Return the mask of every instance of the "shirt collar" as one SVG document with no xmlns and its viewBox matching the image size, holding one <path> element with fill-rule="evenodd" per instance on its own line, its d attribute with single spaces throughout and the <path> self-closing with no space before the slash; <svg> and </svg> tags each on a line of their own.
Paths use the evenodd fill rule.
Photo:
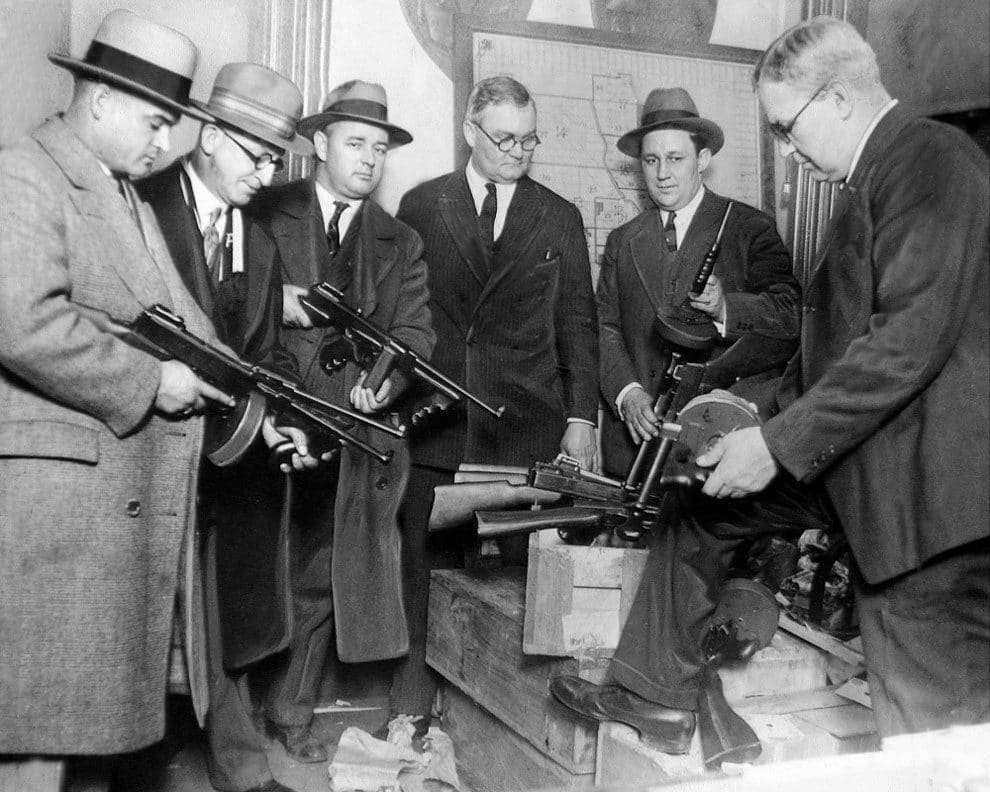
<svg viewBox="0 0 990 792">
<path fill-rule="evenodd" d="M 317 180 L 315 184 L 317 197 L 321 212 L 323 225 L 325 230 L 335 210 L 334 201 L 344 200 L 333 195 Z M 347 199 L 348 206 L 342 213 L 338 221 L 338 230 L 340 239 L 344 238 L 350 225 L 362 204 L 364 200 L 353 200 Z"/>
<path fill-rule="evenodd" d="M 698 209 L 705 193 L 705 187 L 702 185 L 686 206 L 678 210 L 675 210 L 675 226 L 678 230 L 679 237 L 683 238 L 683 232 L 686 231 Z M 669 212 L 665 210 L 660 210 L 661 218 L 661 224 L 664 225 Z"/>
<path fill-rule="evenodd" d="M 196 172 L 188 158 L 182 160 L 182 166 L 187 174 L 192 192 L 192 204 L 197 217 L 197 223 L 202 231 L 213 211 L 218 208 L 225 211 L 229 206 L 215 196 L 205 184 Z"/>
<path fill-rule="evenodd" d="M 489 180 L 485 179 L 475 168 L 469 159 L 465 170 L 466 176 L 475 206 L 476 212 L 480 214 L 482 204 L 487 194 L 486 184 Z M 507 208 L 516 189 L 518 183 L 503 184 L 495 182 L 497 204 L 501 212 Z"/>
<path fill-rule="evenodd" d="M 845 182 L 849 181 L 858 163 L 870 137 L 880 122 L 893 108 L 898 103 L 898 99 L 891 99 L 877 112 L 864 132 L 853 155 Z"/>
</svg>

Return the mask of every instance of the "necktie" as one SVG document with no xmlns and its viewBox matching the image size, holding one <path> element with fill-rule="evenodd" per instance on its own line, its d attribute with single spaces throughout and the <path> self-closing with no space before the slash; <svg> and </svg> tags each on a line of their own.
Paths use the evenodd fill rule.
<svg viewBox="0 0 990 792">
<path fill-rule="evenodd" d="M 222 265 L 223 249 L 219 232 L 217 228 L 217 224 L 224 207 L 215 207 L 210 214 L 203 232 L 204 254 L 210 276 L 214 283 L 219 283 L 222 278 Z"/>
<path fill-rule="evenodd" d="M 677 234 L 674 222 L 675 221 L 676 213 L 672 211 L 668 213 L 667 220 L 663 228 L 664 243 L 668 252 L 675 252 L 677 249 Z"/>
<path fill-rule="evenodd" d="M 334 201 L 334 211 L 327 225 L 327 238 L 331 256 L 335 256 L 340 248 L 341 242 L 338 223 L 342 214 L 348 207 L 350 203 L 339 201 Z"/>
<path fill-rule="evenodd" d="M 490 181 L 485 184 L 487 194 L 483 201 L 479 217 L 479 234 L 485 253 L 491 253 L 494 248 L 494 228 L 497 209 L 496 185 Z"/>
</svg>

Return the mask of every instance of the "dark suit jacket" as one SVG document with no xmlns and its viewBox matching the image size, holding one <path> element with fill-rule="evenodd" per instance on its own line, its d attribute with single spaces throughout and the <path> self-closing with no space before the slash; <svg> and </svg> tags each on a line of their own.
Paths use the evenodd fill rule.
<svg viewBox="0 0 990 792">
<path fill-rule="evenodd" d="M 499 421 L 474 405 L 468 405 L 466 417 L 414 440 L 415 463 L 453 470 L 461 461 L 525 465 L 555 457 L 569 416 L 597 422 L 597 376 L 598 354 L 594 303 L 586 243 L 581 217 L 575 206 L 527 177 L 520 179 L 508 211 L 490 276 L 478 238 L 476 212 L 464 172 L 460 170 L 414 188 L 402 199 L 398 216 L 422 235 L 429 270 L 432 314 L 438 341 L 431 363 L 492 406 L 505 405 L 505 414 Z"/>
<path fill-rule="evenodd" d="M 916 568 L 938 553 L 986 536 L 990 522 L 986 489 L 990 470 L 988 278 L 988 165 L 986 156 L 961 132 L 933 121 L 914 119 L 897 106 L 876 127 L 844 192 L 845 199 L 805 291 L 801 347 L 786 371 L 779 396 L 782 412 L 764 426 L 765 439 L 777 460 L 797 478 L 810 482 L 820 477 L 830 495 L 861 570 L 869 582 L 877 583 Z"/>
<path fill-rule="evenodd" d="M 203 504 L 211 513 L 216 528 L 217 556 L 216 579 L 225 664 L 230 667 L 244 667 L 289 646 L 291 618 L 288 572 L 288 529 L 281 519 L 285 490 L 283 476 L 268 463 L 268 450 L 260 437 L 245 457 L 234 466 L 218 469 L 207 463 L 202 474 Z M 242 338 L 221 338 L 246 360 L 272 368 L 291 379 L 298 379 L 297 364 L 278 339 L 282 313 L 282 293 L 278 254 L 274 241 L 248 211 L 241 211 L 244 222 L 244 250 L 246 293 Z M 206 314 L 215 317 L 214 292 L 208 277 L 201 234 L 192 206 L 186 203 L 181 184 L 181 165 L 177 162 L 138 183 L 138 192 L 152 206 L 180 276 Z"/>
<path fill-rule="evenodd" d="M 658 306 L 681 303 L 714 240 L 729 200 L 707 190 L 676 253 L 670 254 L 665 250 L 659 209 L 651 208 L 609 234 L 597 289 L 601 357 L 601 379 L 605 410 L 602 441 L 605 468 L 616 475 L 626 473 L 636 451 L 614 403 L 620 391 L 631 382 L 639 382 L 654 399 L 667 364 L 667 353 L 653 325 Z M 791 258 L 778 235 L 771 218 L 746 204 L 734 201 L 714 271 L 721 280 L 726 296 L 726 338 L 719 341 L 712 355 L 712 382 L 727 387 L 738 377 L 748 377 L 774 369 L 778 375 L 796 347 L 799 321 L 798 288 L 792 273 Z M 742 361 L 736 356 L 748 346 L 750 350 Z M 726 378 L 714 375 L 718 368 L 726 369 Z"/>
<path fill-rule="evenodd" d="M 364 438 L 379 448 L 391 448 L 395 454 L 390 464 L 384 466 L 361 453 L 343 449 L 337 493 L 326 493 L 333 506 L 332 547 L 333 604 L 338 654 L 343 661 L 358 662 L 396 657 L 408 651 L 408 633 L 402 606 L 400 566 L 400 536 L 396 517 L 409 476 L 409 442 L 374 433 Z M 431 326 L 421 242 L 417 234 L 369 200 L 365 200 L 361 213 L 359 234 L 352 258 L 353 274 L 348 298 L 368 318 L 428 360 L 435 340 Z M 313 181 L 304 179 L 274 190 L 264 199 L 263 207 L 282 258 L 284 282 L 307 287 L 320 280 L 324 260 L 330 256 Z M 336 331 L 316 328 L 282 330 L 285 343 L 298 359 L 305 388 L 322 397 L 343 404 L 361 372 L 352 364 L 330 376 L 319 367 L 319 349 Z M 396 372 L 392 376 L 393 387 L 401 389 L 405 382 Z M 328 534 L 328 526 L 311 526 Z"/>
</svg>

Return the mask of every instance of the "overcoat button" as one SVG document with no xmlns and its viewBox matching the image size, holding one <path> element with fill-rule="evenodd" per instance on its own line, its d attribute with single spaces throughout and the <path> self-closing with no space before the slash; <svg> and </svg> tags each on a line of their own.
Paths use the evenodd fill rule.
<svg viewBox="0 0 990 792">
<path fill-rule="evenodd" d="M 386 477 L 382 476 L 376 480 L 376 487 L 380 490 L 386 489 L 388 485 L 388 481 Z"/>
<path fill-rule="evenodd" d="M 131 499 L 126 503 L 126 513 L 131 517 L 136 517 L 140 515 L 141 511 L 141 505 L 139 500 Z"/>
</svg>

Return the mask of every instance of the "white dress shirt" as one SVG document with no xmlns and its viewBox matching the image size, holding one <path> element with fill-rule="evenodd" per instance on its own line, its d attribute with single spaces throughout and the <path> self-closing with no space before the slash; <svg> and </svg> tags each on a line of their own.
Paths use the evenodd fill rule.
<svg viewBox="0 0 990 792">
<path fill-rule="evenodd" d="M 494 232 L 493 239 L 498 240 L 503 230 L 509 205 L 516 189 L 517 184 L 514 182 L 509 184 L 495 183 L 496 195 L 496 214 L 494 224 Z M 486 185 L 489 180 L 485 179 L 474 167 L 473 163 L 470 159 L 465 171 L 468 183 L 474 202 L 476 214 L 480 216 L 482 205 L 487 195 Z"/>
<path fill-rule="evenodd" d="M 205 234 L 209 219 L 213 211 L 218 208 L 222 209 L 214 225 L 225 246 L 232 248 L 231 265 L 231 273 L 240 273 L 244 271 L 243 219 L 240 210 L 225 203 L 212 193 L 195 171 L 189 160 L 185 159 L 181 164 L 187 175 L 193 196 L 185 195 L 185 185 L 183 185 L 184 198 L 188 204 L 192 205 L 200 231 Z M 231 221 L 229 228 L 226 221 L 226 210 L 230 210 L 229 214 Z"/>
<path fill-rule="evenodd" d="M 348 230 L 363 202 L 362 200 L 346 200 L 334 197 L 322 184 L 316 181 L 316 193 L 322 215 L 324 230 L 326 231 L 330 220 L 335 211 L 334 201 L 342 201 L 348 204 L 339 217 L 337 226 L 339 239 L 342 243 L 345 238 Z"/>
</svg>

